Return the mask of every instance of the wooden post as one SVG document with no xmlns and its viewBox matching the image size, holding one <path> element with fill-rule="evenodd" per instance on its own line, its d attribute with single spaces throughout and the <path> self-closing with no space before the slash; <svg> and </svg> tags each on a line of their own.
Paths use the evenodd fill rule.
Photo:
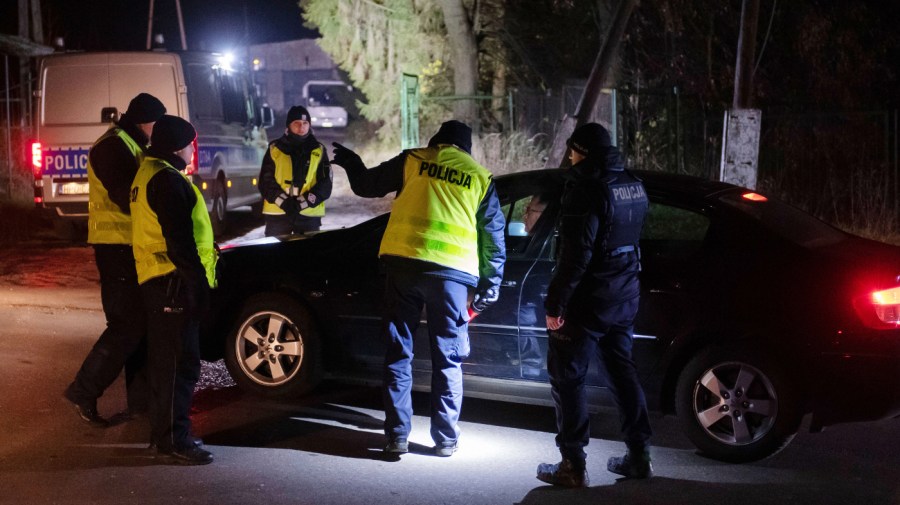
<svg viewBox="0 0 900 505">
<path fill-rule="evenodd" d="M 629 19 L 635 7 L 639 6 L 639 0 L 621 0 L 615 13 L 612 24 L 601 48 L 597 55 L 591 72 L 575 113 L 572 117 L 564 117 L 555 134 L 545 167 L 549 168 L 562 166 L 568 162 L 566 155 L 567 149 L 565 143 L 575 128 L 585 123 L 592 116 L 597 104 L 604 85 L 608 82 L 612 74 L 613 63 L 616 56 Z"/>
<path fill-rule="evenodd" d="M 741 19 L 741 28 L 739 36 L 734 88 L 733 108 L 738 109 L 750 108 L 752 104 L 753 74 L 754 67 L 757 23 L 759 7 L 759 0 L 743 0 Z"/>
</svg>

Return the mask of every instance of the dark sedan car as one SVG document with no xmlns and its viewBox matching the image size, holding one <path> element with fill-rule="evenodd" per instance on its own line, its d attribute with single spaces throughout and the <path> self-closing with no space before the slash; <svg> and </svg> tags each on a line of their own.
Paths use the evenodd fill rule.
<svg viewBox="0 0 900 505">
<path fill-rule="evenodd" d="M 752 461 L 775 453 L 793 438 L 805 413 L 812 412 L 812 430 L 839 422 L 881 419 L 900 415 L 900 248 L 848 235 L 794 208 L 734 185 L 669 174 L 639 172 L 652 202 L 641 237 L 642 291 L 634 344 L 635 359 L 652 407 L 677 416 L 686 434 L 704 455 L 731 461 Z M 266 240 L 223 250 L 213 312 L 203 334 L 207 358 L 224 356 L 229 370 L 240 387 L 267 396 L 294 396 L 310 390 L 325 375 L 353 380 L 380 380 L 383 355 L 380 326 L 383 274 L 376 254 L 389 216 L 383 215 L 356 226 L 283 241 Z M 470 323 L 472 354 L 464 365 L 466 395 L 512 401 L 550 403 L 546 361 L 547 340 L 542 302 L 554 265 L 557 204 L 551 203 L 529 233 L 524 232 L 524 209 L 534 193 L 558 197 L 562 184 L 561 170 L 522 172 L 495 179 L 507 219 L 508 259 L 499 302 Z M 431 369 L 427 336 L 421 327 L 415 343 L 414 375 L 418 386 L 427 388 Z M 588 378 L 592 402 L 607 401 L 601 375 L 592 370 Z"/>
</svg>

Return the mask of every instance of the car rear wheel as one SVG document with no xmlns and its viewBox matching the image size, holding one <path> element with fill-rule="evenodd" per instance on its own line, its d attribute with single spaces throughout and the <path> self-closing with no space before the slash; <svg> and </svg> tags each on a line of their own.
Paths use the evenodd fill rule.
<svg viewBox="0 0 900 505">
<path fill-rule="evenodd" d="M 225 362 L 230 373 L 240 387 L 253 393 L 271 397 L 288 397 L 302 395 L 315 387 L 321 378 L 320 341 L 309 312 L 299 302 L 280 294 L 265 294 L 255 296 L 246 303 L 227 342 Z"/>
<path fill-rule="evenodd" d="M 775 454 L 786 446 L 797 432 L 803 413 L 795 387 L 780 367 L 773 360 L 755 351 L 735 348 L 709 348 L 690 361 L 679 377 L 676 394 L 676 413 L 683 430 L 702 454 L 715 459 L 732 462 L 745 462 L 759 460 Z"/>
</svg>

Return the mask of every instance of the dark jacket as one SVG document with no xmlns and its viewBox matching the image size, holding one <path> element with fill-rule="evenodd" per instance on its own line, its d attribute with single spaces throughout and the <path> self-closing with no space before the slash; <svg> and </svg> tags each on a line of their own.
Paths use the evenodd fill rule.
<svg viewBox="0 0 900 505">
<path fill-rule="evenodd" d="M 272 144 L 291 157 L 293 170 L 292 181 L 293 186 L 302 187 L 306 179 L 310 162 L 310 153 L 317 147 L 321 147 L 322 153 L 316 176 L 316 184 L 308 191 L 316 195 L 315 201 L 317 205 L 329 198 L 332 192 L 332 180 L 330 164 L 326 148 L 309 132 L 306 137 L 301 137 L 288 133 L 270 143 L 270 148 L 266 151 L 262 163 L 259 178 L 259 189 L 261 194 L 266 201 L 273 203 L 284 191 L 275 178 L 275 165 L 270 153 Z"/>
<path fill-rule="evenodd" d="M 152 177 L 147 184 L 147 200 L 150 207 L 157 215 L 166 244 L 166 253 L 176 268 L 177 273 L 188 290 L 189 302 L 196 307 L 203 307 L 209 298 L 209 287 L 204 266 L 201 261 L 194 236 L 194 224 L 192 218 L 193 209 L 197 201 L 197 197 L 192 185 L 181 175 L 170 170 L 162 170 Z M 175 154 L 154 152 L 151 147 L 148 154 L 166 161 L 178 170 L 183 170 L 187 164 Z"/>
<path fill-rule="evenodd" d="M 491 182 L 485 196 L 480 204 L 476 214 L 476 222 L 479 258 L 479 279 L 464 272 L 432 263 L 413 259 L 396 257 L 383 257 L 384 262 L 389 266 L 423 273 L 460 282 L 467 285 L 484 289 L 499 286 L 503 276 L 503 269 L 506 257 L 504 233 L 505 229 L 505 219 L 501 209 L 494 182 Z M 402 191 L 407 150 L 397 156 L 369 170 L 363 165 L 345 166 L 351 188 L 357 196 L 373 198 L 382 197 L 389 193 Z"/>
<path fill-rule="evenodd" d="M 130 150 L 118 136 L 111 136 L 92 147 L 89 153 L 90 161 L 94 173 L 106 189 L 112 202 L 116 204 L 124 213 L 130 214 L 130 192 L 132 183 L 140 165 Z M 148 143 L 148 138 L 139 127 L 130 121 L 126 115 L 115 125 L 123 130 L 139 145 L 145 147 Z"/>
<path fill-rule="evenodd" d="M 624 169 L 619 152 L 615 147 L 610 147 L 605 160 L 586 159 L 572 167 L 566 175 L 566 183 L 562 201 L 557 266 L 549 286 L 545 304 L 547 315 L 553 317 L 561 316 L 571 319 L 578 316 L 579 311 L 601 311 L 639 296 L 639 275 L 640 267 L 638 247 L 642 225 L 649 203 L 641 181 Z"/>
</svg>

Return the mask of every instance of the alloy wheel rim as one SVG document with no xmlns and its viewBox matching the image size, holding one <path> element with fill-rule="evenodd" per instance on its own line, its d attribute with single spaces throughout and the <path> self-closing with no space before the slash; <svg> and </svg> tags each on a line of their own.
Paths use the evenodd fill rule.
<svg viewBox="0 0 900 505">
<path fill-rule="evenodd" d="M 236 360 L 244 375 L 258 384 L 269 387 L 276 387 L 284 385 L 294 379 L 300 371 L 304 356 L 304 350 L 302 334 L 296 324 L 283 314 L 271 311 L 262 311 L 252 315 L 242 324 L 236 336 L 235 354 Z"/>
<path fill-rule="evenodd" d="M 778 414 L 778 397 L 771 380 L 757 368 L 742 362 L 724 362 L 716 365 L 706 370 L 694 387 L 692 398 L 694 416 L 707 435 L 722 443 L 732 446 L 744 446 L 758 441 L 772 430 Z"/>
</svg>

